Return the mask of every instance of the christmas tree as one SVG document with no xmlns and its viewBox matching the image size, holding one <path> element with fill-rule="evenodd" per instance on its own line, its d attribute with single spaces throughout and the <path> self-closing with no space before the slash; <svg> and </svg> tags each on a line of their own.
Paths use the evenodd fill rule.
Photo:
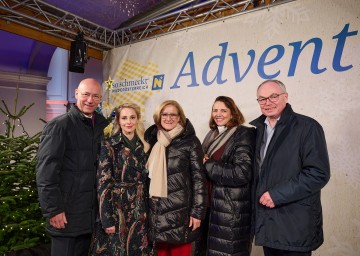
<svg viewBox="0 0 360 256">
<path fill-rule="evenodd" d="M 16 108 L 19 89 L 17 85 L 14 109 L 12 113 L 3 99 L 1 100 L 0 113 L 5 115 L 7 119 L 3 123 L 6 127 L 5 133 L 0 135 L 0 253 L 5 255 L 9 252 L 33 247 L 42 244 L 49 243 L 49 239 L 45 232 L 45 223 L 40 211 L 35 178 L 36 154 L 38 147 L 40 132 L 32 136 L 27 133 L 21 120 L 22 117 L 35 103 L 22 107 L 18 112 Z M 22 134 L 19 136 L 15 136 L 15 128 L 22 129 Z"/>
</svg>

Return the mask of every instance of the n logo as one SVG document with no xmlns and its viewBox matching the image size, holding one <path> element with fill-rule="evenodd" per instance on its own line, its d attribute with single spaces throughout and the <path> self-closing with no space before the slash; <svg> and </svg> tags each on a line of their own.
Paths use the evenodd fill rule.
<svg viewBox="0 0 360 256">
<path fill-rule="evenodd" d="M 152 90 L 162 90 L 163 86 L 164 78 L 164 74 L 160 75 L 156 75 L 153 77 Z"/>
</svg>

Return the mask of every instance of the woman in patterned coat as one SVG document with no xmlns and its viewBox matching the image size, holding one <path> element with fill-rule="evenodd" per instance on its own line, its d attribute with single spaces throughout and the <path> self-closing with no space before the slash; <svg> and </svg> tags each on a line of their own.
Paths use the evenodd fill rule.
<svg viewBox="0 0 360 256">
<path fill-rule="evenodd" d="M 97 185 L 99 208 L 99 215 L 96 227 L 93 235 L 92 244 L 90 250 L 90 255 L 138 256 L 145 255 L 152 255 L 152 249 L 148 239 L 147 214 L 148 189 L 146 180 L 148 176 L 145 166 L 146 160 L 145 152 L 150 147 L 143 139 L 144 130 L 140 122 L 140 108 L 135 104 L 126 103 L 119 106 L 116 111 L 116 116 L 112 136 L 104 141 L 101 149 L 99 167 L 97 174 Z"/>
</svg>

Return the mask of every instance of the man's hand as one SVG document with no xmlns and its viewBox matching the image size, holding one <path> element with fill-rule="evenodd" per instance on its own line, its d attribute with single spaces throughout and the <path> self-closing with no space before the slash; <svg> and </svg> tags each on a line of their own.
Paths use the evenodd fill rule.
<svg viewBox="0 0 360 256">
<path fill-rule="evenodd" d="M 193 231 L 200 227 L 201 221 L 201 220 L 194 218 L 190 216 L 190 220 L 189 227 L 193 226 L 192 227 L 192 231 Z"/>
<path fill-rule="evenodd" d="M 54 228 L 59 229 L 63 229 L 65 228 L 65 224 L 67 224 L 67 220 L 65 214 L 65 212 L 61 212 L 63 213 L 58 214 L 51 218 L 50 219 L 50 226 L 51 224 Z"/>
<path fill-rule="evenodd" d="M 259 203 L 269 208 L 274 208 L 275 206 L 275 205 L 269 193 L 270 192 L 265 192 L 260 198 Z"/>
</svg>

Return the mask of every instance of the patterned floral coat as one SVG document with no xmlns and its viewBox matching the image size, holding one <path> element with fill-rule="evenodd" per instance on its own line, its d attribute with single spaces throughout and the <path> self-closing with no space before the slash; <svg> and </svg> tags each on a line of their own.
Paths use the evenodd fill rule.
<svg viewBox="0 0 360 256">
<path fill-rule="evenodd" d="M 145 168 L 146 158 L 141 141 L 136 135 L 131 142 L 123 134 L 119 133 L 102 142 L 99 166 L 97 174 L 97 185 L 99 208 L 99 216 L 94 233 L 90 250 L 90 255 L 110 255 L 119 256 L 152 255 L 152 250 L 148 238 L 147 212 L 148 189 L 146 180 L 147 178 L 147 171 Z M 109 235 L 105 233 L 104 229 L 115 225 L 115 234 Z"/>
</svg>

